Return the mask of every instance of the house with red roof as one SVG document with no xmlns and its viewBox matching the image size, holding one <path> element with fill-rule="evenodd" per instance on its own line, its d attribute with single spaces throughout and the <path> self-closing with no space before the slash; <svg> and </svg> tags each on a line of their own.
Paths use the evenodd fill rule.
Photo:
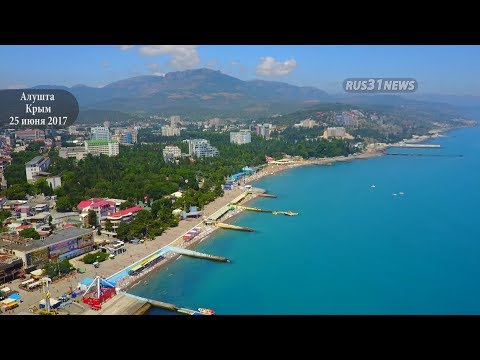
<svg viewBox="0 0 480 360">
<path fill-rule="evenodd" d="M 129 222 L 133 220 L 139 211 L 145 209 L 141 206 L 132 206 L 134 207 L 127 208 L 123 210 L 120 210 L 116 212 L 111 214 L 101 221 L 102 227 L 105 228 L 105 226 L 106 220 L 110 220 L 111 224 L 112 224 L 113 232 L 115 232 L 119 225 L 123 222 Z"/>
<path fill-rule="evenodd" d="M 80 220 L 86 225 L 88 218 L 88 211 L 91 210 L 95 211 L 97 215 L 97 225 L 108 216 L 116 211 L 116 202 L 102 198 L 90 198 L 92 199 L 82 201 L 77 205 L 77 209 L 80 213 Z"/>
</svg>

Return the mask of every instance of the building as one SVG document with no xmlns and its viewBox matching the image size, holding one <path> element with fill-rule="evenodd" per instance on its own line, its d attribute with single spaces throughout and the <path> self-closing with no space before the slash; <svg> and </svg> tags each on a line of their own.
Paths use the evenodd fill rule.
<svg viewBox="0 0 480 360">
<path fill-rule="evenodd" d="M 44 141 L 45 139 L 45 133 L 43 130 L 37 129 L 26 129 L 24 130 L 18 130 L 15 132 L 15 136 L 17 140 L 22 140 L 27 143 L 37 141 Z"/>
<path fill-rule="evenodd" d="M 102 198 L 92 198 L 92 199 L 81 201 L 77 206 L 77 211 L 80 212 L 80 221 L 86 226 L 88 226 L 88 212 L 91 210 L 95 211 L 98 225 L 108 216 L 116 211 L 116 202 Z"/>
<path fill-rule="evenodd" d="M 74 158 L 78 160 L 80 160 L 84 158 L 87 154 L 87 152 L 84 146 L 77 146 L 73 147 L 63 147 L 59 149 L 59 156 L 63 158 Z"/>
<path fill-rule="evenodd" d="M 179 136 L 181 131 L 180 130 L 179 128 L 174 127 L 167 125 L 163 126 L 162 125 L 161 130 L 162 136 Z"/>
<path fill-rule="evenodd" d="M 132 143 L 134 144 L 138 142 L 138 130 L 135 128 L 134 128 L 131 133 L 132 135 Z"/>
<path fill-rule="evenodd" d="M 27 273 L 31 271 L 42 267 L 46 262 L 72 258 L 93 250 L 94 241 L 93 236 L 93 230 L 70 227 L 66 229 L 60 230 L 45 238 L 40 240 L 28 239 L 18 236 L 9 234 L 0 234 L 0 252 L 16 256 L 22 259 L 25 270 Z"/>
<path fill-rule="evenodd" d="M 346 132 L 344 127 L 328 127 L 324 132 L 323 137 L 328 139 L 329 138 L 343 138 L 346 136 Z"/>
<path fill-rule="evenodd" d="M 180 116 L 176 115 L 174 116 L 170 116 L 170 126 L 173 128 L 175 128 L 177 124 L 180 124 L 181 118 Z"/>
<path fill-rule="evenodd" d="M 166 146 L 163 150 L 163 156 L 165 161 L 168 161 L 172 159 L 174 160 L 175 159 L 181 157 L 181 150 L 179 147 L 175 146 Z"/>
<path fill-rule="evenodd" d="M 97 155 L 102 154 L 109 156 L 115 156 L 119 154 L 119 145 L 118 141 L 102 140 L 85 140 L 85 150 L 87 154 Z"/>
<path fill-rule="evenodd" d="M 41 156 L 37 156 L 25 164 L 27 181 L 30 182 L 34 182 L 35 180 L 35 176 L 40 172 L 45 172 L 45 170 L 49 167 L 50 163 L 50 158 Z"/>
<path fill-rule="evenodd" d="M 113 231 L 115 234 L 119 225 L 123 222 L 129 222 L 133 220 L 136 216 L 138 212 L 144 209 L 142 206 L 136 206 L 128 208 L 120 210 L 107 216 L 105 219 L 102 219 L 101 224 L 104 229 L 107 221 L 108 220 L 111 222 Z"/>
<path fill-rule="evenodd" d="M 243 144 L 250 143 L 251 141 L 251 132 L 248 130 L 241 130 L 238 132 L 230 132 L 230 142 L 238 145 Z"/>
<path fill-rule="evenodd" d="M 14 255 L 3 253 L 0 252 L 0 284 L 8 282 L 13 280 L 17 278 L 24 273 L 23 270 L 23 263 L 22 259 Z"/>
<path fill-rule="evenodd" d="M 76 135 L 77 133 L 77 126 L 73 125 L 72 125 L 68 127 L 68 134 L 71 135 Z"/>
<path fill-rule="evenodd" d="M 49 185 L 52 189 L 55 189 L 61 186 L 61 177 L 59 176 L 50 176 L 46 178 L 46 180 Z"/>
<path fill-rule="evenodd" d="M 256 134 L 268 140 L 271 138 L 271 132 L 272 132 L 274 128 L 272 124 L 257 124 L 256 127 Z"/>
<path fill-rule="evenodd" d="M 206 157 L 211 157 L 218 156 L 219 152 L 217 148 L 210 145 L 208 140 L 204 139 L 191 139 L 187 140 L 183 140 L 188 143 L 189 147 L 189 155 L 194 155 L 199 158 Z"/>
<path fill-rule="evenodd" d="M 91 127 L 91 140 L 110 140 L 110 135 L 109 128 L 107 127 L 101 126 Z"/>
<path fill-rule="evenodd" d="M 307 128 L 312 128 L 316 126 L 317 126 L 317 124 L 315 120 L 308 118 L 310 119 L 306 119 L 297 124 L 295 124 L 295 126 Z"/>
</svg>

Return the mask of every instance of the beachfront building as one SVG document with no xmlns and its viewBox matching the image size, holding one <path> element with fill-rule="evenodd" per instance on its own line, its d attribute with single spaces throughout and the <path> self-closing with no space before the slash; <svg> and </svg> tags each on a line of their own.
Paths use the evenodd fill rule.
<svg viewBox="0 0 480 360">
<path fill-rule="evenodd" d="M 103 154 L 109 156 L 115 156 L 119 154 L 119 145 L 118 141 L 112 140 L 86 140 L 85 143 L 85 150 L 87 154 L 98 155 Z"/>
<path fill-rule="evenodd" d="M 241 130 L 237 132 L 230 132 L 230 143 L 241 145 L 242 144 L 250 143 L 251 141 L 251 132 L 248 130 Z"/>
<path fill-rule="evenodd" d="M 101 126 L 91 127 L 91 140 L 106 140 L 106 141 L 110 140 L 110 133 L 108 127 Z"/>
<path fill-rule="evenodd" d="M 209 141 L 205 139 L 189 139 L 184 141 L 188 143 L 189 149 L 189 155 L 193 155 L 199 158 L 206 157 L 211 157 L 218 156 L 219 152 L 217 148 L 210 145 Z"/>
<path fill-rule="evenodd" d="M 136 216 L 138 212 L 144 209 L 142 206 L 135 206 L 133 207 L 127 208 L 123 210 L 120 210 L 109 215 L 105 218 L 101 220 L 102 229 L 106 227 L 105 226 L 108 219 L 112 225 L 112 232 L 116 233 L 119 225 L 123 222 L 129 222 L 133 220 Z"/>
<path fill-rule="evenodd" d="M 38 173 L 43 172 L 48 168 L 50 164 L 50 160 L 49 157 L 39 156 L 37 156 L 25 164 L 26 175 L 27 181 L 31 183 L 35 181 L 35 177 Z"/>
<path fill-rule="evenodd" d="M 91 210 L 95 211 L 97 218 L 97 225 L 108 216 L 116 211 L 116 202 L 102 198 L 90 198 L 92 199 L 81 201 L 77 206 L 77 211 L 80 212 L 80 221 L 86 226 L 88 226 L 88 212 Z"/>
<path fill-rule="evenodd" d="M 93 236 L 93 230 L 71 227 L 66 229 L 60 230 L 45 238 L 40 240 L 26 239 L 22 237 L 9 234 L 0 234 L 0 252 L 6 254 L 14 255 L 22 259 L 24 268 L 27 273 L 33 270 L 41 268 L 46 262 L 72 258 L 93 250 L 94 241 Z"/>
<path fill-rule="evenodd" d="M 3 284 L 7 282 L 15 279 L 24 274 L 23 269 L 23 263 L 22 259 L 14 255 L 6 253 L 0 252 L 0 284 Z"/>
<path fill-rule="evenodd" d="M 353 139 L 353 138 L 350 134 L 346 133 L 346 131 L 344 127 L 328 127 L 328 128 L 324 130 L 322 137 L 326 139 L 333 138 L 349 139 Z"/>
</svg>

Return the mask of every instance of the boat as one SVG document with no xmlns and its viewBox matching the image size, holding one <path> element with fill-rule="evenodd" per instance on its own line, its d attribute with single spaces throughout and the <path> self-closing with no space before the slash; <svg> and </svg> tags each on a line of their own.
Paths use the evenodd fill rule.
<svg viewBox="0 0 480 360">
<path fill-rule="evenodd" d="M 399 192 L 399 195 L 404 195 L 404 193 L 403 192 Z"/>
<path fill-rule="evenodd" d="M 391 195 L 396 196 L 397 196 L 397 193 L 394 193 Z"/>
<path fill-rule="evenodd" d="M 281 212 L 276 211 L 272 211 L 273 216 L 274 215 L 277 215 Z"/>
<path fill-rule="evenodd" d="M 298 215 L 298 212 L 289 211 L 284 213 L 284 214 L 288 216 L 291 216 Z"/>
<path fill-rule="evenodd" d="M 215 311 L 210 309 L 204 308 L 198 308 L 198 311 L 203 314 L 206 315 L 214 315 L 215 313 Z"/>
<path fill-rule="evenodd" d="M 374 185 L 369 186 L 372 188 L 373 188 L 377 187 Z"/>
</svg>

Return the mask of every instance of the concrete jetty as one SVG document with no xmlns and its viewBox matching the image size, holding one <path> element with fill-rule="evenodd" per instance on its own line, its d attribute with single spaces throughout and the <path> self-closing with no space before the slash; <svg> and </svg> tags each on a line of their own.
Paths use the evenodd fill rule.
<svg viewBox="0 0 480 360">
<path fill-rule="evenodd" d="M 187 256 L 198 258 L 215 261 L 222 262 L 229 262 L 231 261 L 227 258 L 223 257 L 204 253 L 187 249 L 170 246 L 168 251 L 170 251 Z"/>
<path fill-rule="evenodd" d="M 256 230 L 246 227 L 229 224 L 218 222 L 217 222 L 214 224 L 218 227 L 226 229 L 237 230 L 242 231 L 253 232 Z"/>
<path fill-rule="evenodd" d="M 407 143 L 398 143 L 396 144 L 392 144 L 391 147 L 406 148 L 441 148 L 441 145 L 435 144 L 425 144 Z"/>
</svg>

